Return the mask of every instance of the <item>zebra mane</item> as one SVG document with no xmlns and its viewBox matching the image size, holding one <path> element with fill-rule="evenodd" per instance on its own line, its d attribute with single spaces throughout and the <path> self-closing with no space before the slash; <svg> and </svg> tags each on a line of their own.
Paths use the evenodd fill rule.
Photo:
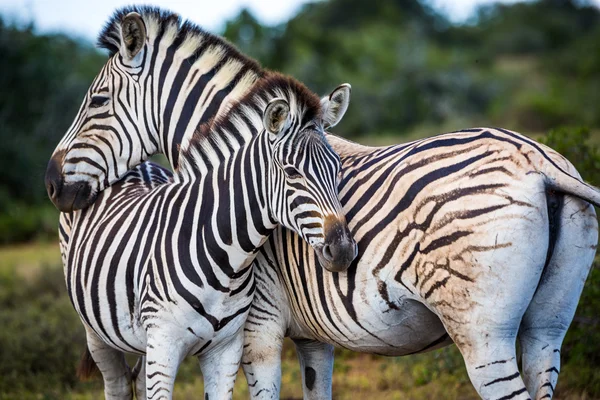
<svg viewBox="0 0 600 400">
<path fill-rule="evenodd" d="M 233 103 L 229 109 L 218 117 L 206 123 L 199 125 L 187 144 L 181 148 L 180 159 L 180 171 L 185 174 L 191 172 L 203 172 L 201 165 L 208 167 L 212 164 L 211 160 L 219 162 L 240 145 L 248 141 L 250 136 L 258 134 L 260 130 L 256 131 L 254 127 L 262 125 L 263 113 L 269 101 L 275 98 L 283 98 L 289 102 L 291 114 L 297 116 L 297 126 L 303 126 L 312 120 L 320 118 L 322 112 L 320 98 L 299 81 L 291 77 L 278 73 L 269 71 L 238 101 Z"/>
<path fill-rule="evenodd" d="M 150 6 L 126 6 L 115 11 L 112 16 L 105 24 L 97 39 L 97 47 L 108 50 L 110 57 L 119 52 L 121 44 L 121 22 L 126 15 L 132 12 L 140 14 L 146 27 L 149 40 L 153 41 L 166 35 L 173 35 L 175 42 L 178 42 L 180 47 L 188 43 L 197 46 L 201 42 L 204 49 L 212 45 L 218 45 L 224 50 L 226 58 L 233 57 L 243 62 L 246 66 L 260 74 L 262 68 L 258 62 L 244 55 L 232 44 L 222 37 L 209 33 L 190 20 L 183 21 L 179 15 L 171 11 Z M 195 61 L 190 58 L 190 62 Z"/>
</svg>

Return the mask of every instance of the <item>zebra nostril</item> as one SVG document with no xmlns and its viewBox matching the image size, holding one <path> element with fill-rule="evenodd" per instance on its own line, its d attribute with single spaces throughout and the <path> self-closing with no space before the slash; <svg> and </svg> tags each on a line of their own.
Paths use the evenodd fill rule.
<svg viewBox="0 0 600 400">
<path fill-rule="evenodd" d="M 56 194 L 56 187 L 54 182 L 52 182 L 47 185 L 47 190 L 48 194 L 51 199 L 54 199 Z"/>
<path fill-rule="evenodd" d="M 331 262 L 333 260 L 333 256 L 330 245 L 327 244 L 323 246 L 322 251 L 323 256 L 326 260 Z"/>
</svg>

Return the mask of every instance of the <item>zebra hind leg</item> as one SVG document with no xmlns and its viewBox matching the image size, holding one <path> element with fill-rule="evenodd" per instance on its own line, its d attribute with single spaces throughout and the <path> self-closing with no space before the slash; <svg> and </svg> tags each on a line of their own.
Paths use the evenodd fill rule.
<svg viewBox="0 0 600 400">
<path fill-rule="evenodd" d="M 146 375 L 145 371 L 146 357 L 142 356 L 143 357 L 139 357 L 132 371 L 132 378 L 134 381 L 135 392 L 137 400 L 142 400 L 146 398 Z"/>
<path fill-rule="evenodd" d="M 545 268 L 537 290 L 524 315 L 519 334 L 522 352 L 523 375 L 529 392 L 536 400 L 552 399 L 560 370 L 560 350 L 563 339 L 572 320 L 587 276 L 594 258 L 598 237 L 598 225 L 593 207 L 582 201 L 571 197 L 565 197 L 563 207 L 555 224 L 557 229 L 554 250 L 548 264 Z"/>
<path fill-rule="evenodd" d="M 132 399 L 131 373 L 126 361 L 123 353 L 111 347 L 102 340 L 94 333 L 88 330 L 87 333 L 87 340 L 88 348 L 93 359 L 101 373 L 104 381 L 104 390 L 106 400 L 125 400 Z"/>
<path fill-rule="evenodd" d="M 334 347 L 329 344 L 311 340 L 294 340 L 301 368 L 302 376 L 304 399 L 315 400 L 328 399 L 332 399 L 332 381 L 334 358 Z"/>
<path fill-rule="evenodd" d="M 457 344 L 463 353 L 469 376 L 472 383 L 479 394 L 484 399 L 507 400 L 521 400 L 530 398 L 518 368 L 515 349 L 515 342 L 516 334 L 497 334 L 489 333 L 479 337 L 471 337 L 472 343 L 466 352 L 464 346 Z"/>
</svg>

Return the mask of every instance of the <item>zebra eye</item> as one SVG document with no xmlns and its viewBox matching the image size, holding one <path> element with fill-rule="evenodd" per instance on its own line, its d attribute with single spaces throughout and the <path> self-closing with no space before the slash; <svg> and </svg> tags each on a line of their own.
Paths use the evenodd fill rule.
<svg viewBox="0 0 600 400">
<path fill-rule="evenodd" d="M 98 108 L 103 106 L 107 104 L 109 97 L 102 95 L 92 95 L 90 103 L 90 107 L 93 108 Z"/>
<path fill-rule="evenodd" d="M 302 176 L 298 170 L 296 168 L 288 166 L 284 168 L 284 171 L 287 176 L 292 179 L 301 178 Z"/>
</svg>

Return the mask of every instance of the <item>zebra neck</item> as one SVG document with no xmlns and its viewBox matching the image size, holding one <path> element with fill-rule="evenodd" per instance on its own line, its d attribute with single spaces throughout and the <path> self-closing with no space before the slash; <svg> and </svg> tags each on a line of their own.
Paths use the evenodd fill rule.
<svg viewBox="0 0 600 400">
<path fill-rule="evenodd" d="M 264 148 L 260 134 L 257 138 L 239 149 L 218 165 L 214 165 L 196 177 L 186 176 L 184 180 L 189 182 L 191 192 L 198 206 L 189 212 L 198 218 L 197 248 L 203 248 L 209 258 L 221 267 L 226 266 L 232 268 L 226 273 L 232 279 L 245 272 L 259 249 L 277 225 L 270 208 L 270 199 L 269 166 L 270 154 L 264 154 Z"/>
<path fill-rule="evenodd" d="M 146 100 L 147 115 L 155 116 L 158 108 L 158 121 L 153 121 L 158 133 L 159 150 L 167 157 L 173 169 L 178 169 L 180 147 L 185 147 L 196 129 L 207 124 L 229 108 L 232 102 L 240 99 L 256 82 L 262 75 L 262 70 L 252 61 L 231 50 L 230 46 L 215 40 L 211 37 L 197 35 L 183 44 L 176 39 L 169 43 L 165 40 L 160 41 L 151 53 L 149 70 L 154 82 L 156 103 Z"/>
</svg>

